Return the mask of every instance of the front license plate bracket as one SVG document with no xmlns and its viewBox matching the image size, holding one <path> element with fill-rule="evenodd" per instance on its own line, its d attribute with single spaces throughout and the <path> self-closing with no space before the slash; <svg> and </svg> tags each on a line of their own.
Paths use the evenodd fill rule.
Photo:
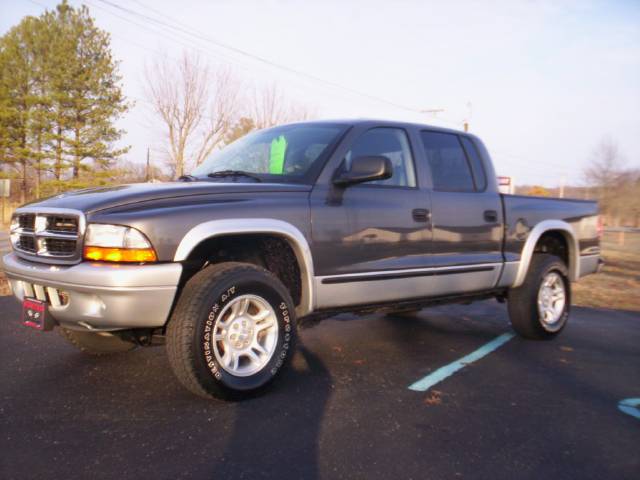
<svg viewBox="0 0 640 480">
<path fill-rule="evenodd" d="M 27 297 L 23 299 L 22 320 L 22 325 L 41 331 L 48 331 L 54 329 L 54 321 L 48 314 L 46 302 L 36 299 Z"/>
</svg>

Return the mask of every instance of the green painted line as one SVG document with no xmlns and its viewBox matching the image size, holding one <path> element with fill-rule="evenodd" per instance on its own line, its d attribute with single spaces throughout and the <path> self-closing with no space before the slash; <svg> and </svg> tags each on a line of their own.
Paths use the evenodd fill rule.
<svg viewBox="0 0 640 480">
<path fill-rule="evenodd" d="M 627 398 L 629 399 L 624 399 L 619 402 L 618 407 L 619 410 L 635 418 L 640 420 L 640 398 Z"/>
<path fill-rule="evenodd" d="M 423 392 L 462 369 L 467 365 L 476 361 L 491 353 L 514 337 L 514 333 L 504 333 L 478 349 L 462 358 L 440 368 L 434 372 L 408 386 L 410 390 Z"/>
</svg>

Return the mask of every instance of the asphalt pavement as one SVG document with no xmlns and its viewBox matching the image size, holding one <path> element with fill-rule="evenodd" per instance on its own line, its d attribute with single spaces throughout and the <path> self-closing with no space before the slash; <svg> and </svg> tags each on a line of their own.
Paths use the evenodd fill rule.
<svg viewBox="0 0 640 480">
<path fill-rule="evenodd" d="M 303 346 L 294 358 L 293 368 L 262 397 L 242 402 L 207 401 L 191 395 L 173 379 L 163 347 L 145 348 L 107 358 L 90 358 L 78 352 L 54 332 L 43 334 L 20 327 L 18 302 L 0 297 L 0 477 L 4 479 L 77 478 L 231 479 L 236 478 L 321 479 L 541 479 L 640 479 L 640 419 L 618 409 L 620 400 L 640 397 L 640 316 L 636 313 L 574 308 L 569 325 L 556 341 L 534 342 L 514 338 L 421 393 L 408 389 L 412 383 L 471 353 L 509 330 L 505 307 L 493 301 L 425 310 L 415 317 L 341 316 L 300 332 Z"/>
</svg>

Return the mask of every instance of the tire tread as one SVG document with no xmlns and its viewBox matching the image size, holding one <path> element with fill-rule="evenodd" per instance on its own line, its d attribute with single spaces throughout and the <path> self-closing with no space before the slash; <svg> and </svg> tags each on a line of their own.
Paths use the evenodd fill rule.
<svg viewBox="0 0 640 480">
<path fill-rule="evenodd" d="M 227 262 L 208 266 L 197 273 L 188 281 L 181 293 L 167 328 L 166 337 L 166 349 L 170 365 L 175 375 L 182 385 L 194 394 L 206 398 L 223 398 L 230 399 L 234 398 L 234 394 L 216 383 L 209 385 L 209 389 L 205 388 L 197 373 L 195 366 L 197 353 L 193 339 L 199 316 L 202 312 L 203 305 L 207 302 L 210 289 L 227 276 L 258 271 L 267 276 L 274 282 L 280 283 L 279 279 L 269 271 L 256 265 L 237 262 Z M 292 304 L 290 297 L 287 297 L 288 305 Z"/>
<path fill-rule="evenodd" d="M 525 280 L 521 286 L 511 289 L 508 294 L 508 310 L 511 323 L 513 328 L 520 336 L 528 339 L 541 340 L 554 338 L 563 329 L 564 325 L 558 330 L 553 332 L 544 329 L 540 324 L 537 308 L 537 294 L 541 275 L 553 266 L 557 267 L 566 279 L 567 270 L 563 260 L 554 255 L 543 253 L 538 253 L 533 256 Z M 570 289 L 567 287 L 566 310 L 570 309 Z"/>
</svg>

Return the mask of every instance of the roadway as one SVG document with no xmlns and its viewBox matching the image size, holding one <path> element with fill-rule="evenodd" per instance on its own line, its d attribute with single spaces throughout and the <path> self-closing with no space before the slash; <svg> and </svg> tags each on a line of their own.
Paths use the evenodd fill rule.
<svg viewBox="0 0 640 480">
<path fill-rule="evenodd" d="M 0 299 L 0 479 L 79 478 L 230 479 L 234 478 L 325 479 L 538 479 L 542 478 L 637 479 L 639 475 L 640 411 L 632 405 L 621 408 L 620 401 L 640 397 L 640 315 L 630 312 L 574 308 L 568 327 L 555 341 L 534 342 L 508 337 L 497 348 L 448 377 L 423 392 L 410 390 L 408 386 L 490 343 L 509 329 L 505 307 L 491 300 L 467 307 L 453 306 L 429 309 L 414 317 L 335 317 L 301 332 L 303 346 L 294 358 L 293 367 L 265 396 L 238 403 L 203 400 L 188 393 L 174 380 L 162 347 L 142 349 L 108 358 L 85 357 L 55 333 L 39 333 L 19 326 L 19 305 L 7 296 Z"/>
</svg>

